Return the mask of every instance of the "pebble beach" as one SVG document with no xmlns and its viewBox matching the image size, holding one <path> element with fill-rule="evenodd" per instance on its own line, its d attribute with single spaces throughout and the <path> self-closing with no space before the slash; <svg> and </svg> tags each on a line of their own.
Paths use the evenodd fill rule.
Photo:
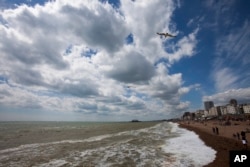
<svg viewBox="0 0 250 167">
<path fill-rule="evenodd" d="M 247 141 L 250 141 L 250 134 L 247 129 L 250 129 L 250 125 L 248 121 L 230 121 L 230 125 L 223 125 L 220 121 L 214 120 L 209 120 L 211 121 L 201 122 L 187 121 L 179 123 L 179 126 L 194 132 L 199 135 L 200 139 L 202 139 L 207 146 L 211 147 L 215 150 L 217 151 L 215 160 L 207 165 L 205 166 L 207 167 L 222 166 L 229 166 L 229 151 L 235 150 L 245 150 L 245 149 L 242 143 L 241 138 L 239 140 L 236 134 L 242 132 L 240 131 L 245 131 L 246 133 L 246 137 Z M 217 127 L 219 132 L 218 134 L 214 133 L 213 128 L 214 128 Z M 247 150 L 250 150 L 249 144 L 248 142 L 248 146 Z"/>
</svg>

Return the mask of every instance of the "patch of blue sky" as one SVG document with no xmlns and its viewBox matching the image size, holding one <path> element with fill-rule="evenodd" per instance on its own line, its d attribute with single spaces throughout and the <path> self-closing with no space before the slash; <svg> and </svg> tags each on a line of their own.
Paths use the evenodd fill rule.
<svg viewBox="0 0 250 167">
<path fill-rule="evenodd" d="M 0 5 L 4 8 L 15 8 L 17 6 L 25 4 L 29 6 L 34 6 L 38 4 L 40 5 L 44 5 L 47 2 L 52 0 L 5 0 L 7 1 L 0 2 Z"/>
<path fill-rule="evenodd" d="M 97 51 L 93 49 L 89 49 L 86 51 L 81 53 L 81 56 L 83 56 L 91 58 L 92 56 L 97 54 Z"/>
<path fill-rule="evenodd" d="M 92 56 L 97 54 L 98 51 L 94 49 L 88 48 L 89 47 L 85 48 L 83 52 L 81 52 L 81 56 L 83 57 L 87 57 L 91 58 Z M 65 56 L 67 56 L 71 54 L 73 49 L 74 45 L 70 44 L 65 50 L 63 54 Z"/>
<path fill-rule="evenodd" d="M 126 97 L 131 97 L 134 93 L 134 92 L 128 85 L 125 90 L 125 93 L 123 95 Z"/>
<path fill-rule="evenodd" d="M 165 42 L 164 47 L 165 52 L 172 54 L 173 53 L 180 48 L 175 45 L 169 44 L 170 43 L 166 43 Z"/>
<path fill-rule="evenodd" d="M 133 36 L 134 35 L 130 33 L 126 38 L 125 41 L 126 39 L 126 44 L 132 44 L 134 41 Z"/>
<path fill-rule="evenodd" d="M 6 77 L 5 76 L 1 76 L 0 74 L 0 84 L 4 84 L 8 82 Z"/>
<path fill-rule="evenodd" d="M 68 55 L 73 52 L 72 51 L 73 46 L 72 44 L 68 46 L 65 51 L 64 55 Z"/>
<path fill-rule="evenodd" d="M 109 2 L 107 3 L 111 4 L 114 8 L 119 8 L 120 6 L 120 0 L 98 0 L 103 3 Z"/>
<path fill-rule="evenodd" d="M 195 90 L 191 90 L 190 92 L 180 97 L 182 98 L 179 100 L 184 101 L 189 101 L 190 103 L 189 109 L 192 111 L 194 111 L 198 109 L 202 109 L 203 108 L 202 104 L 204 103 L 201 103 L 199 101 L 201 101 L 201 99 L 200 99 L 202 95 L 201 91 Z M 197 102 L 199 102 L 200 103 L 197 103 Z"/>
</svg>

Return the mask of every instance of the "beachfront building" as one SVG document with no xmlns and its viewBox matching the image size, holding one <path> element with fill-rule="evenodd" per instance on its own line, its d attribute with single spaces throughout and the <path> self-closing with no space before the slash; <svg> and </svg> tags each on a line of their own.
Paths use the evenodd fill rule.
<svg viewBox="0 0 250 167">
<path fill-rule="evenodd" d="M 239 104 L 237 107 L 239 115 L 240 114 L 244 114 L 243 105 L 244 104 Z"/>
<path fill-rule="evenodd" d="M 204 110 L 203 110 L 199 109 L 201 110 L 196 110 L 195 114 L 198 116 L 203 116 L 204 114 Z"/>
<path fill-rule="evenodd" d="M 214 107 L 214 105 L 213 101 L 205 101 L 204 104 L 204 109 L 207 111 L 209 111 L 210 108 Z"/>
<path fill-rule="evenodd" d="M 215 106 L 217 107 L 211 107 L 209 110 L 209 116 L 220 116 L 221 115 L 221 111 L 220 106 Z"/>
<path fill-rule="evenodd" d="M 216 106 L 216 108 L 218 116 L 221 116 L 222 115 L 220 106 Z"/>
<path fill-rule="evenodd" d="M 226 106 L 228 114 L 237 114 L 237 107 L 230 105 L 228 105 Z"/>
<path fill-rule="evenodd" d="M 182 117 L 183 120 L 191 120 L 191 113 L 189 112 L 185 112 Z"/>
<path fill-rule="evenodd" d="M 243 112 L 246 114 L 250 114 L 250 104 L 245 104 L 247 105 L 243 105 Z"/>
<path fill-rule="evenodd" d="M 211 107 L 209 110 L 208 115 L 211 116 L 217 116 L 217 114 L 216 107 Z"/>
<path fill-rule="evenodd" d="M 235 107 L 237 107 L 237 100 L 235 99 L 231 99 L 229 102 L 229 104 Z"/>
<path fill-rule="evenodd" d="M 204 110 L 197 110 L 195 113 L 195 119 L 202 119 L 204 116 Z"/>
<path fill-rule="evenodd" d="M 220 106 L 221 115 L 227 115 L 228 114 L 227 107 L 225 106 Z"/>
<path fill-rule="evenodd" d="M 209 116 L 209 112 L 205 110 L 204 111 L 204 117 L 208 117 Z"/>
</svg>

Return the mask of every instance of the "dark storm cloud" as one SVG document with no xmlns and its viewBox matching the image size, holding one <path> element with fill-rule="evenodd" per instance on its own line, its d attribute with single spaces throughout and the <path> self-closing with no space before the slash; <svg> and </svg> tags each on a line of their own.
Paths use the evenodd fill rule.
<svg viewBox="0 0 250 167">
<path fill-rule="evenodd" d="M 21 62 L 25 65 L 29 66 L 33 66 L 45 63 L 48 64 L 57 69 L 63 69 L 68 67 L 68 64 L 61 59 L 59 53 L 52 49 L 50 44 L 45 41 L 36 43 L 36 46 L 38 46 L 39 50 L 35 49 L 35 45 L 25 44 L 24 43 L 26 42 L 16 40 L 14 44 L 13 42 L 12 44 L 13 40 L 6 39 L 3 46 L 1 48 L 4 53 L 3 53 L 7 58 L 10 61 L 16 61 Z"/>
<path fill-rule="evenodd" d="M 180 86 L 176 85 L 171 85 L 171 87 L 167 87 L 166 85 L 164 86 L 159 86 L 156 88 L 155 88 L 153 96 L 156 97 L 160 98 L 164 100 L 171 100 L 175 99 L 176 95 L 177 97 L 178 91 L 180 88 Z"/>
<path fill-rule="evenodd" d="M 94 96 L 98 95 L 98 90 L 95 88 L 97 87 L 96 84 L 95 84 L 90 81 L 85 80 L 81 80 L 79 81 L 75 81 L 78 83 L 62 83 L 58 85 L 54 85 L 55 89 L 58 89 L 61 93 L 70 95 L 78 97 L 83 97 Z M 57 88 L 58 86 L 59 88 L 59 89 Z"/>
<path fill-rule="evenodd" d="M 84 102 L 80 103 L 76 106 L 80 109 L 77 111 L 91 111 L 91 113 L 95 112 L 98 108 L 97 104 L 93 104 Z"/>
<path fill-rule="evenodd" d="M 103 48 L 110 52 L 118 51 L 124 44 L 124 40 L 128 34 L 126 33 L 127 31 L 124 26 L 124 21 L 120 14 L 111 9 L 113 14 L 110 13 L 110 11 L 100 6 L 98 9 L 98 12 L 83 6 L 81 9 L 77 9 L 71 6 L 64 6 L 61 10 L 62 14 L 66 15 L 67 20 L 71 20 L 67 24 L 70 30 L 74 32 L 77 36 L 87 43 L 92 46 L 99 47 Z"/>
<path fill-rule="evenodd" d="M 152 64 L 144 57 L 138 53 L 134 52 L 132 52 L 127 55 L 128 56 L 123 57 L 115 64 L 114 65 L 114 69 L 109 72 L 108 71 L 108 76 L 122 82 L 128 83 L 143 82 L 148 81 L 154 74 L 154 68 Z"/>
<path fill-rule="evenodd" d="M 120 97 L 116 96 L 110 96 L 106 97 L 102 96 L 104 97 L 98 97 L 100 98 L 96 99 L 96 101 L 101 102 L 107 104 L 123 105 L 125 105 L 125 103 Z"/>
<path fill-rule="evenodd" d="M 33 69 L 21 68 L 16 68 L 16 70 L 11 74 L 14 76 L 10 76 L 10 79 L 12 79 L 17 83 L 22 84 L 20 85 L 31 86 L 46 86 L 46 82 L 45 84 L 44 79 L 39 71 L 31 70 Z"/>
<path fill-rule="evenodd" d="M 130 110 L 143 110 L 147 108 L 144 103 L 140 102 L 135 102 L 133 103 L 128 103 L 126 104 L 126 108 Z"/>
<path fill-rule="evenodd" d="M 195 86 L 194 85 L 189 87 L 180 87 L 181 83 L 178 83 L 176 79 L 176 82 L 168 83 L 167 83 L 164 85 L 157 85 L 153 86 L 153 93 L 150 95 L 156 98 L 158 98 L 162 100 L 172 108 L 182 109 L 186 108 L 187 110 L 189 103 L 183 102 L 180 100 L 181 96 L 187 93 L 191 90 L 195 88 Z M 168 82 L 170 81 L 165 81 Z M 172 80 L 174 80 L 173 78 Z"/>
</svg>

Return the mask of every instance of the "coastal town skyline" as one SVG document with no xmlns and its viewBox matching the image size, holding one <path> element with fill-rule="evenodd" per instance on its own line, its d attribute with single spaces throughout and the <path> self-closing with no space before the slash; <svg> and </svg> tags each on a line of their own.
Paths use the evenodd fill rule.
<svg viewBox="0 0 250 167">
<path fill-rule="evenodd" d="M 201 1 L 195 0 L 192 4 L 184 1 L 176 0 L 151 0 L 147 1 L 139 0 L 134 1 L 126 0 L 77 0 L 73 1 L 63 0 L 0 0 L 0 121 L 124 121 L 136 119 L 141 120 L 155 120 L 175 118 L 188 111 L 193 111 L 203 107 L 203 101 L 213 101 L 215 105 L 223 105 L 234 97 L 240 103 L 250 102 L 250 65 L 249 53 L 250 43 L 250 1 L 224 0 L 219 1 L 213 0 Z M 164 37 L 156 33 L 167 33 L 172 35 Z"/>
<path fill-rule="evenodd" d="M 235 117 L 235 119 L 242 119 L 247 120 L 248 117 L 249 119 L 250 113 L 250 102 L 242 103 L 239 104 L 237 100 L 235 99 L 229 99 L 231 100 L 227 103 L 219 105 L 214 105 L 213 101 L 204 101 L 204 108 L 197 109 L 193 111 L 188 111 L 184 113 L 183 114 L 181 117 L 177 118 L 173 118 L 173 120 L 177 120 L 181 119 L 186 120 L 195 120 L 197 121 L 209 119 L 211 118 L 220 120 L 222 119 L 226 119 L 230 117 Z"/>
</svg>

